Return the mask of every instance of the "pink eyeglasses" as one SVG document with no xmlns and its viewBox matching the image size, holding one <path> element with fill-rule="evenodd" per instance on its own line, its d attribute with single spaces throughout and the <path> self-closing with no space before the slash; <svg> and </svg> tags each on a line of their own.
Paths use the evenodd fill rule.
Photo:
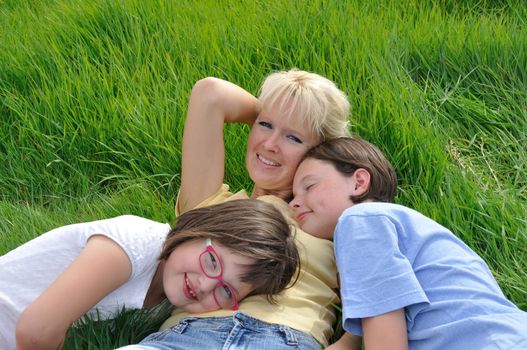
<svg viewBox="0 0 527 350">
<path fill-rule="evenodd" d="M 212 245 L 211 239 L 206 239 L 206 247 L 199 257 L 200 266 L 204 274 L 209 278 L 216 279 L 220 282 L 213 291 L 213 295 L 216 302 L 220 308 L 225 309 L 238 310 L 238 302 L 232 287 L 225 283 L 222 278 L 223 270 L 221 259 Z"/>
</svg>

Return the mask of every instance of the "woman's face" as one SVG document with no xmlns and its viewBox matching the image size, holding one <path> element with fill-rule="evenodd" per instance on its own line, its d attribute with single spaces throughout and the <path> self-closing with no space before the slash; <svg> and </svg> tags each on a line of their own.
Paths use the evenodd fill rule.
<svg viewBox="0 0 527 350">
<path fill-rule="evenodd" d="M 206 244 L 204 238 L 185 242 L 174 249 L 164 264 L 163 277 L 163 287 L 168 300 L 174 305 L 190 313 L 199 313 L 221 309 L 214 297 L 213 291 L 220 283 L 218 279 L 207 277 L 200 264 L 200 257 L 201 253 L 210 254 L 206 251 Z M 228 249 L 223 247 L 214 241 L 211 242 L 219 261 L 214 260 L 222 269 L 222 280 L 233 290 L 238 301 L 247 296 L 254 288 L 250 285 L 240 281 L 240 276 L 243 272 L 243 266 L 251 263 L 251 259 L 232 252 Z"/>
<path fill-rule="evenodd" d="M 279 111 L 279 107 L 275 105 L 262 110 L 252 127 L 247 144 L 246 165 L 251 179 L 255 182 L 255 186 L 265 190 L 276 191 L 290 190 L 295 172 L 300 160 L 307 150 L 319 143 L 320 138 L 295 121 L 294 116 L 289 118 Z"/>
</svg>

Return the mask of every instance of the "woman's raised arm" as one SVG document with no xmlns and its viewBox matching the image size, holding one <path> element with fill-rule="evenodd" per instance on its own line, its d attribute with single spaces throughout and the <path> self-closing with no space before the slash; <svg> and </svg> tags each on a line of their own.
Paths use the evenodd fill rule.
<svg viewBox="0 0 527 350">
<path fill-rule="evenodd" d="M 225 155 L 223 133 L 224 124 L 234 122 L 244 123 L 252 125 L 258 114 L 258 99 L 237 85 L 221 79 L 209 77 L 198 81 L 193 87 L 190 98 L 187 117 L 185 123 L 182 150 L 182 167 L 181 184 L 178 202 L 178 212 L 182 213 L 191 209 L 218 190 L 224 181 L 224 169 Z"/>
</svg>

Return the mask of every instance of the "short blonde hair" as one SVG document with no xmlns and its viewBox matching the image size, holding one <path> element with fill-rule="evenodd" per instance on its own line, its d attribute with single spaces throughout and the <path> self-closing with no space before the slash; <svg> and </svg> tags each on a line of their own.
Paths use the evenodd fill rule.
<svg viewBox="0 0 527 350">
<path fill-rule="evenodd" d="M 280 108 L 288 118 L 295 117 L 301 125 L 305 125 L 316 135 L 320 136 L 321 141 L 349 135 L 348 124 L 348 117 L 350 105 L 346 95 L 332 81 L 318 74 L 296 69 L 286 71 L 274 72 L 266 78 L 260 90 L 259 97 L 261 108 L 278 103 Z"/>
</svg>

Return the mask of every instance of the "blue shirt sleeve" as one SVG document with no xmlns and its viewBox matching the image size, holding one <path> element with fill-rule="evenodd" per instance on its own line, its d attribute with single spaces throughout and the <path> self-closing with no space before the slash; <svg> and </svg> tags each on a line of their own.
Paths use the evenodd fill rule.
<svg viewBox="0 0 527 350">
<path fill-rule="evenodd" d="M 334 242 L 335 254 L 340 277 L 341 298 L 343 305 L 343 326 L 346 331 L 358 335 L 362 335 L 361 319 L 379 315 L 411 305 L 419 303 L 428 303 L 428 300 L 412 268 L 411 264 L 405 255 L 404 242 L 400 238 L 399 226 L 386 215 L 364 215 L 345 212 L 341 217 L 335 231 Z"/>
</svg>

